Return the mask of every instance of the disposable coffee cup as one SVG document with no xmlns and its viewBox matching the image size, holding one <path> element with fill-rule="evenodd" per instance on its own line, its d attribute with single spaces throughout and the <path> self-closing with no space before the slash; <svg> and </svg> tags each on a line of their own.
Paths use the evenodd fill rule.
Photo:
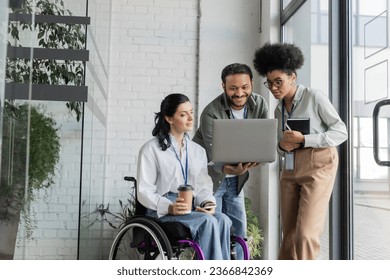
<svg viewBox="0 0 390 280">
<path fill-rule="evenodd" d="M 178 196 L 179 198 L 183 198 L 184 200 L 183 202 L 187 204 L 187 208 L 185 212 L 185 214 L 187 214 L 191 212 L 192 208 L 193 191 L 193 187 L 190 185 L 180 185 L 178 189 Z"/>
</svg>

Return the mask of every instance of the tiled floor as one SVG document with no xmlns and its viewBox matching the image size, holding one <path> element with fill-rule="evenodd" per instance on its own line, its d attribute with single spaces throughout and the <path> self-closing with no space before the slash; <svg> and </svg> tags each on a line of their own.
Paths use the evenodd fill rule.
<svg viewBox="0 0 390 280">
<path fill-rule="evenodd" d="M 354 260 L 390 260 L 390 195 L 369 195 L 355 194 L 354 199 Z M 329 259 L 328 252 L 329 245 L 328 238 L 328 228 L 327 226 L 322 237 L 321 253 L 318 259 L 325 260 Z"/>
<path fill-rule="evenodd" d="M 354 201 L 354 214 L 355 218 L 354 223 L 354 236 L 355 242 L 354 251 L 355 259 L 376 260 L 390 260 L 390 199 L 388 195 L 367 196 L 355 196 Z"/>
</svg>

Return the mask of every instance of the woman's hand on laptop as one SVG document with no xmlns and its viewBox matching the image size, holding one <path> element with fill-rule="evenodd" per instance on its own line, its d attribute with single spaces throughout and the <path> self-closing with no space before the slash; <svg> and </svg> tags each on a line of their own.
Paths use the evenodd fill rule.
<svg viewBox="0 0 390 280">
<path fill-rule="evenodd" d="M 259 163 L 239 163 L 235 165 L 227 164 L 225 164 L 222 169 L 222 172 L 226 174 L 233 175 L 241 175 L 245 173 L 250 169 L 259 165 Z"/>
</svg>

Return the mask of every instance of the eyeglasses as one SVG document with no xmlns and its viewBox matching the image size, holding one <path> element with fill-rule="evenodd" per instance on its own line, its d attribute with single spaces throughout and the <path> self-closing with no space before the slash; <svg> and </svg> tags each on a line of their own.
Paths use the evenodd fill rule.
<svg viewBox="0 0 390 280">
<path fill-rule="evenodd" d="M 266 88 L 271 89 L 272 89 L 273 86 L 277 87 L 275 88 L 280 88 L 283 84 L 284 80 L 280 79 L 278 79 L 272 82 L 273 81 L 267 81 L 263 83 Z"/>
</svg>

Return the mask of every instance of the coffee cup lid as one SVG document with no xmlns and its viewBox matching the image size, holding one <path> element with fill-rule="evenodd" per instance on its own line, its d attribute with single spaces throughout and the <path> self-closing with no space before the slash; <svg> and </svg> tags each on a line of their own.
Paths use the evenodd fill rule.
<svg viewBox="0 0 390 280">
<path fill-rule="evenodd" d="M 193 190 L 194 188 L 190 185 L 181 185 L 178 187 L 178 191 L 184 191 Z"/>
</svg>

